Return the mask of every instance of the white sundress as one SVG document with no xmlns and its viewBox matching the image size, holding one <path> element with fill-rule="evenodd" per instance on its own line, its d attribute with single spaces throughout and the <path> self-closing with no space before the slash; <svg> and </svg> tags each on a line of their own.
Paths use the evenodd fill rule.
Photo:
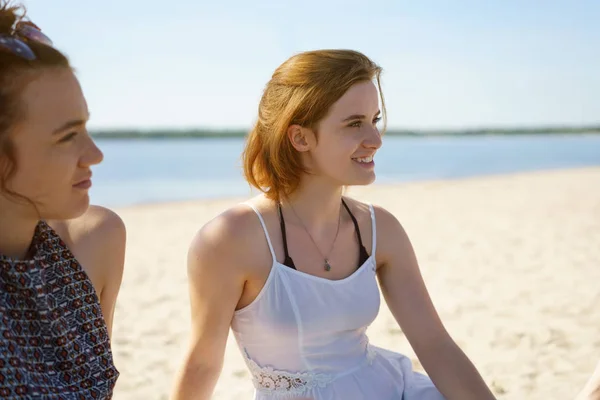
<svg viewBox="0 0 600 400">
<path fill-rule="evenodd" d="M 410 359 L 404 355 L 370 345 L 365 331 L 376 317 L 380 306 L 380 294 L 376 278 L 376 224 L 374 210 L 370 205 L 373 237 L 371 256 L 349 277 L 339 280 L 331 280 L 311 275 L 291 268 L 277 261 L 265 223 L 260 213 L 253 205 L 246 203 L 254 209 L 264 230 L 273 261 L 268 279 L 256 299 L 249 305 L 235 312 L 231 327 L 237 343 L 251 372 L 255 391 L 254 400 L 302 399 L 325 400 L 443 400 L 444 398 L 427 376 L 414 371 Z"/>
</svg>

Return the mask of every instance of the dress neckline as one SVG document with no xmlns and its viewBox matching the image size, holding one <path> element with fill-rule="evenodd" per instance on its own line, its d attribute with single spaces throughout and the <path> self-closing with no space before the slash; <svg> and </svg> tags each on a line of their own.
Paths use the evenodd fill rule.
<svg viewBox="0 0 600 400">
<path fill-rule="evenodd" d="M 26 258 L 21 259 L 7 256 L 1 253 L 0 254 L 0 266 L 11 266 L 19 264 L 33 265 L 40 261 L 43 257 L 42 252 L 45 244 L 54 237 L 52 229 L 44 220 L 39 220 L 34 231 L 30 245 L 28 249 Z"/>
</svg>

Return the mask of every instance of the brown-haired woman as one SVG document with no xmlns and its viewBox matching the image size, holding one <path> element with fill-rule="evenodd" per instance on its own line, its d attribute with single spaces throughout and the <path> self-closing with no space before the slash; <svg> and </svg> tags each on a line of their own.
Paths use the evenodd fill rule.
<svg viewBox="0 0 600 400">
<path fill-rule="evenodd" d="M 111 353 L 110 336 L 114 308 L 122 277 L 125 243 L 125 228 L 120 218 L 109 210 L 89 206 L 88 190 L 91 185 L 91 167 L 101 161 L 103 156 L 86 131 L 86 123 L 89 117 L 86 101 L 68 60 L 32 22 L 26 20 L 24 9 L 0 0 L 0 344 L 0 397 L 14 399 L 110 399 L 118 376 Z"/>
<path fill-rule="evenodd" d="M 258 121 L 248 136 L 244 157 L 246 179 L 264 194 L 228 210 L 201 228 L 191 244 L 188 259 L 193 326 L 191 348 L 176 388 L 175 399 L 208 399 L 220 373 L 228 331 L 231 327 L 253 377 L 257 399 L 402 399 L 406 400 L 451 399 L 490 399 L 494 397 L 473 365 L 445 330 L 428 294 L 407 234 L 393 215 L 382 208 L 363 203 L 343 195 L 344 186 L 370 184 L 375 180 L 374 157 L 382 142 L 377 124 L 386 113 L 380 85 L 381 68 L 360 52 L 340 50 L 309 51 L 291 57 L 277 69 L 265 89 L 258 111 Z M 414 371 L 408 357 L 370 345 L 365 331 L 378 314 L 380 299 L 378 280 L 388 305 L 431 379 Z"/>
</svg>

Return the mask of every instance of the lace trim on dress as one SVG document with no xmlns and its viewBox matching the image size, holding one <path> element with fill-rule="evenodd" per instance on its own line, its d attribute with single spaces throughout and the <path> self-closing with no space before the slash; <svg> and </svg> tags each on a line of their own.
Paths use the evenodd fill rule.
<svg viewBox="0 0 600 400">
<path fill-rule="evenodd" d="M 273 369 L 272 367 L 261 367 L 246 354 L 246 358 L 247 364 L 252 375 L 253 382 L 256 389 L 264 393 L 273 394 L 301 395 L 316 387 L 324 387 L 331 383 L 334 379 L 334 375 L 319 373 L 307 372 L 293 373 L 285 371 Z M 366 362 L 371 365 L 377 354 L 371 346 L 367 346 L 367 353 Z"/>
<path fill-rule="evenodd" d="M 251 359 L 247 358 L 247 362 L 252 376 L 253 382 L 257 390 L 268 393 L 284 393 L 296 395 L 301 394 L 316 387 L 324 387 L 333 381 L 333 376 L 327 374 L 307 372 L 296 373 L 292 373 L 284 371 L 276 370 L 270 367 L 261 367 Z"/>
</svg>

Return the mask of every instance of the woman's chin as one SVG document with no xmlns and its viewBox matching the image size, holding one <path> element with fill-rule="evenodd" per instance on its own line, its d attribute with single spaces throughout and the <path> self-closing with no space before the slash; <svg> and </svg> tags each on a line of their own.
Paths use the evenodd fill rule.
<svg viewBox="0 0 600 400">
<path fill-rule="evenodd" d="M 364 186 L 372 184 L 375 180 L 375 176 L 370 177 L 355 177 L 354 179 L 350 179 L 345 182 L 343 186 Z"/>
<path fill-rule="evenodd" d="M 90 201 L 89 196 L 84 196 L 83 198 L 81 197 L 75 201 L 66 202 L 59 206 L 40 210 L 40 214 L 43 220 L 68 220 L 77 218 L 83 215 L 88 210 L 90 205 Z"/>
</svg>

